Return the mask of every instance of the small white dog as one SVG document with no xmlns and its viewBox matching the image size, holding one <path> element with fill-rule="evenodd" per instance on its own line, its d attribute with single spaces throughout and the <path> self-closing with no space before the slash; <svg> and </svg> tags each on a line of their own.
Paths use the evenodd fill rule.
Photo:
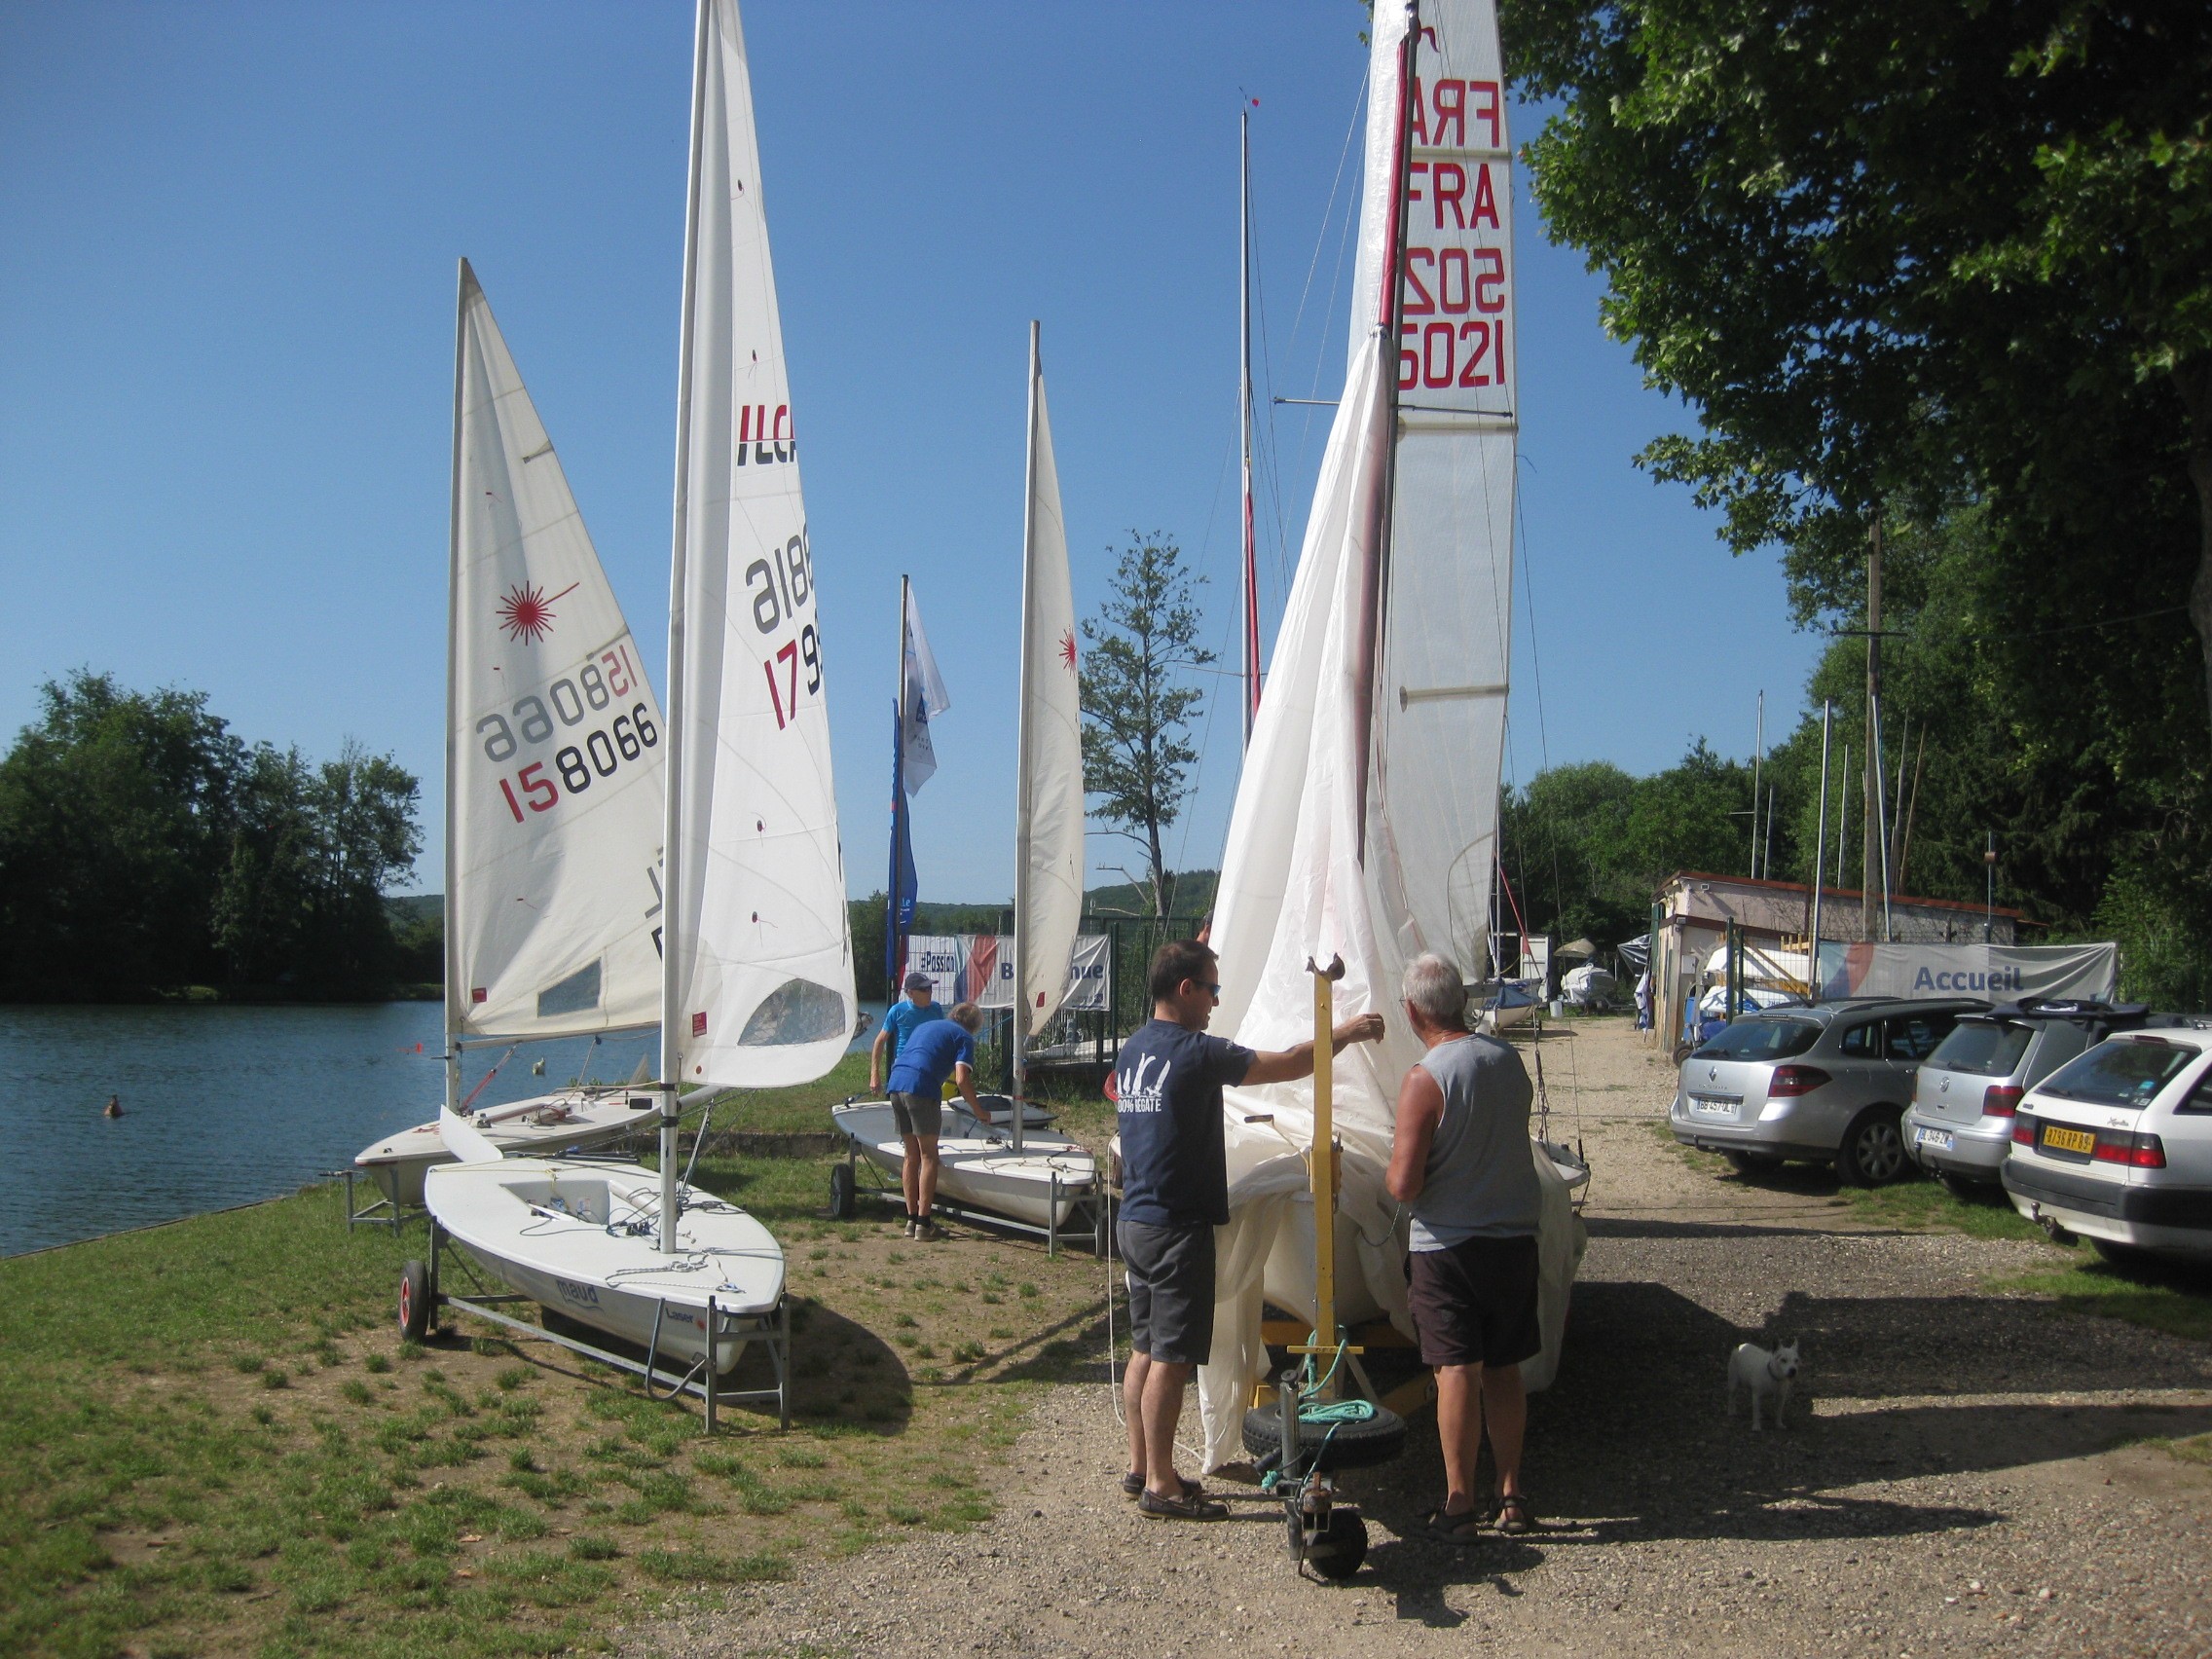
<svg viewBox="0 0 2212 1659">
<path fill-rule="evenodd" d="M 1778 1428 L 1784 1425 L 1784 1412 L 1799 1368 L 1798 1344 L 1793 1340 L 1770 1351 L 1748 1342 L 1739 1346 L 1732 1354 L 1728 1367 L 1727 1411 L 1732 1416 L 1739 1385 L 1750 1388 L 1751 1427 L 1755 1432 L 1761 1428 L 1761 1401 L 1772 1399 L 1774 1423 Z"/>
</svg>

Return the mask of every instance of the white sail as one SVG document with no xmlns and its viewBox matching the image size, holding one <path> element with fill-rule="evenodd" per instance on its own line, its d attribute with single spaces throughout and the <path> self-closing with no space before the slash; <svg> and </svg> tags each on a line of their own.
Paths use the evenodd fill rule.
<svg viewBox="0 0 2212 1659">
<path fill-rule="evenodd" d="M 748 64 L 735 0 L 703 0 L 699 17 L 686 245 L 670 649 L 672 755 L 667 828 L 668 932 L 664 1062 L 670 1082 L 768 1088 L 813 1080 L 836 1063 L 854 1027 L 855 993 L 812 567 L 763 201 Z"/>
<path fill-rule="evenodd" d="M 447 892 L 449 1030 L 453 1033 L 549 1036 L 649 1023 L 658 1017 L 661 975 L 657 946 L 663 774 L 662 714 L 552 447 L 470 267 L 460 266 L 450 637 Z"/>
<path fill-rule="evenodd" d="M 1032 323 L 1029 494 L 1026 507 L 1017 778 L 1015 961 L 1021 1008 L 1027 1011 L 1026 1036 L 1042 1032 L 1071 990 L 1070 965 L 1083 904 L 1085 813 L 1077 641 L 1066 539 L 1036 328 Z"/>
<path fill-rule="evenodd" d="M 1403 1015 L 1397 986 L 1406 961 L 1431 948 L 1477 972 L 1487 937 L 1509 649 L 1514 469 L 1509 156 L 1493 0 L 1425 0 L 1411 90 L 1401 105 L 1401 52 L 1410 20 L 1403 0 L 1382 0 L 1374 15 L 1365 193 L 1348 370 L 1234 808 L 1212 931 L 1223 987 L 1214 1028 L 1254 1049 L 1282 1049 L 1312 1035 L 1312 960 L 1344 959 L 1336 1017 L 1382 1012 L 1385 1039 L 1345 1051 L 1334 1066 L 1333 1123 L 1345 1145 L 1337 1309 L 1347 1322 L 1382 1313 L 1409 1329 L 1396 1209 L 1383 1188 L 1399 1082 L 1423 1051 Z M 1311 1314 L 1311 1223 L 1302 1151 L 1312 1139 L 1311 1083 L 1231 1090 L 1225 1114 L 1233 1217 L 1221 1246 L 1216 1349 L 1200 1378 L 1209 1467 L 1237 1456 L 1242 1408 L 1267 1362 L 1258 1320 L 1262 1295 Z M 1564 1182 L 1537 1158 L 1546 1192 L 1546 1352 L 1530 1381 L 1548 1382 L 1576 1235 Z M 1401 271 L 1403 328 L 1390 339 L 1382 273 Z M 1402 258 L 1398 253 L 1400 112 L 1410 134 Z"/>
</svg>

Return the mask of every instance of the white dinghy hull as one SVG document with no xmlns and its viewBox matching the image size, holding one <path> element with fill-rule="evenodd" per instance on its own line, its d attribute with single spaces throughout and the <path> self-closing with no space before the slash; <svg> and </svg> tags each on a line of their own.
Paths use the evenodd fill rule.
<svg viewBox="0 0 2212 1659">
<path fill-rule="evenodd" d="M 775 1313 L 786 1288 L 783 1250 L 760 1222 L 738 1205 L 682 1187 L 676 1254 L 663 1256 L 652 1241 L 660 1196 L 659 1174 L 637 1166 L 573 1160 L 506 1159 L 496 1162 L 448 1164 L 431 1168 L 425 1182 L 425 1201 L 438 1226 L 492 1276 L 540 1306 L 641 1348 L 652 1348 L 659 1363 L 680 1369 L 697 1363 L 707 1352 L 709 1301 L 717 1318 L 714 1370 L 724 1375 L 740 1361 L 749 1339 L 728 1333 L 732 1321 L 753 1322 Z"/>
<path fill-rule="evenodd" d="M 979 1123 L 962 1107 L 947 1107 L 945 1129 L 939 1142 L 940 1164 L 937 1193 L 948 1204 L 1007 1217 L 1034 1228 L 1057 1230 L 1069 1224 L 1078 1206 L 1091 1197 L 1097 1186 L 1097 1165 L 1091 1154 L 1078 1143 L 1057 1133 L 1026 1129 L 1022 1151 L 1015 1153 L 1010 1135 Z M 832 1121 L 864 1158 L 896 1180 L 902 1174 L 903 1150 L 889 1101 L 852 1103 L 831 1110 Z"/>
<path fill-rule="evenodd" d="M 471 1121 L 503 1155 L 543 1156 L 561 1152 L 602 1149 L 626 1137 L 657 1128 L 658 1115 L 630 1106 L 633 1091 L 565 1090 L 476 1112 Z M 457 1161 L 441 1137 L 439 1122 L 433 1121 L 384 1138 L 364 1149 L 353 1161 L 396 1207 L 422 1207 L 425 1175 L 432 1166 Z"/>
</svg>

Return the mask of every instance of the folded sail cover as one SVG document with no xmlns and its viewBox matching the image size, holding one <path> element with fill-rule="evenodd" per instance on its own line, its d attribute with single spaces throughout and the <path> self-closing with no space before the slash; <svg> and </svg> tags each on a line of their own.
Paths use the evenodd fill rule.
<svg viewBox="0 0 2212 1659">
<path fill-rule="evenodd" d="M 768 239 L 747 60 L 734 0 L 703 0 L 699 20 L 680 409 L 678 516 L 671 618 L 672 721 L 678 725 L 669 829 L 669 1018 L 663 1052 L 682 1083 L 762 1087 L 811 1081 L 836 1063 L 854 1027 L 854 984 L 811 555 Z"/>
<path fill-rule="evenodd" d="M 554 452 L 472 272 L 463 261 L 460 276 L 450 698 L 449 1028 L 458 1033 L 546 1036 L 646 1023 L 659 1017 L 659 866 L 665 748 L 660 709 Z"/>
<path fill-rule="evenodd" d="M 1493 8 L 1489 0 L 1432 0 L 1421 6 L 1413 82 L 1401 106 L 1400 54 L 1409 23 L 1402 0 L 1383 0 L 1375 12 L 1364 196 L 1347 374 L 1232 818 L 1212 935 L 1224 988 L 1214 1027 L 1256 1049 L 1282 1049 L 1312 1035 L 1311 960 L 1345 959 L 1336 1014 L 1382 1012 L 1388 1035 L 1337 1060 L 1333 1118 L 1345 1146 L 1339 1312 L 1348 1322 L 1382 1312 L 1406 1326 L 1402 1234 L 1383 1187 L 1398 1083 L 1422 1052 L 1399 1007 L 1402 966 L 1422 949 L 1444 952 L 1472 979 L 1484 969 L 1509 655 L 1515 389 L 1508 144 Z M 1200 1378 L 1209 1467 L 1237 1456 L 1242 1409 L 1266 1364 L 1259 1318 L 1262 1298 L 1312 1313 L 1312 1225 L 1302 1153 L 1311 1142 L 1311 1085 L 1231 1090 L 1226 1112 L 1233 1219 L 1222 1239 L 1215 1351 Z M 1546 1357 L 1530 1380 L 1548 1382 L 1576 1230 L 1557 1170 L 1546 1178 Z M 1389 340 L 1381 286 L 1399 213 L 1393 195 L 1401 114 L 1411 138 L 1402 260 L 1403 329 Z"/>
</svg>

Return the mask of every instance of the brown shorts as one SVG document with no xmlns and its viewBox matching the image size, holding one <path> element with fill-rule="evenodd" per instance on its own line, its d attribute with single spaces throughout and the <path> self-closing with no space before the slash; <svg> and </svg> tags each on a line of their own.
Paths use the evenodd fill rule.
<svg viewBox="0 0 2212 1659">
<path fill-rule="evenodd" d="M 1537 1305 L 1538 1248 L 1533 1235 L 1505 1237 L 1474 1237 L 1441 1250 L 1408 1252 L 1409 1298 L 1423 1363 L 1432 1367 L 1473 1365 L 1516 1365 L 1541 1350 Z"/>
</svg>

